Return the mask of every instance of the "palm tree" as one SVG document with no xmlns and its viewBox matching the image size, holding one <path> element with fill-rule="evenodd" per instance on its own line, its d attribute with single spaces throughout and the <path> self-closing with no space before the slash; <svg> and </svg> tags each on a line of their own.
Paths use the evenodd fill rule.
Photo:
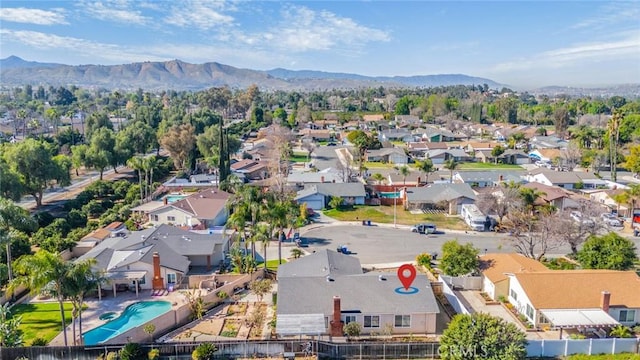
<svg viewBox="0 0 640 360">
<path fill-rule="evenodd" d="M 30 289 L 32 294 L 40 293 L 44 290 L 48 291 L 57 298 L 59 304 L 60 310 L 62 328 L 64 335 L 64 344 L 68 347 L 67 332 L 64 313 L 65 288 L 65 284 L 69 279 L 69 275 L 70 264 L 65 261 L 56 253 L 52 253 L 45 250 L 41 250 L 32 255 L 23 255 L 15 261 L 15 269 L 18 276 L 9 284 L 9 293 L 13 292 L 17 286 L 22 285 Z"/>
<path fill-rule="evenodd" d="M 144 200 L 144 196 L 142 171 L 144 169 L 145 163 L 144 165 L 145 160 L 144 157 L 140 156 L 134 156 L 127 161 L 127 165 L 132 169 L 137 171 L 139 180 L 140 191 L 141 201 Z"/>
<path fill-rule="evenodd" d="M 373 179 L 379 184 L 381 184 L 385 179 L 384 175 L 383 175 L 380 173 L 374 173 L 372 176 Z"/>
<path fill-rule="evenodd" d="M 635 205 L 640 199 L 640 184 L 629 185 L 629 188 L 618 194 L 614 195 L 613 199 L 619 204 L 629 204 L 630 207 L 629 214 L 632 220 L 631 227 L 633 228 L 634 224 L 633 219 L 634 221 L 633 210 L 635 209 Z"/>
<path fill-rule="evenodd" d="M 292 256 L 296 259 L 300 258 L 303 254 L 304 254 L 302 250 L 296 247 L 297 248 L 292 248 L 291 251 L 290 250 Z"/>
<path fill-rule="evenodd" d="M 613 110 L 613 117 L 609 120 L 607 128 L 608 128 L 609 139 L 610 149 L 610 160 L 611 180 L 616 183 L 617 180 L 617 154 L 619 138 L 619 128 L 621 123 L 623 119 L 622 114 L 618 111 Z"/>
<path fill-rule="evenodd" d="M 533 213 L 534 205 L 537 199 L 542 196 L 546 195 L 546 193 L 532 188 L 526 188 L 522 187 L 524 188 L 520 188 L 520 194 L 524 207 Z"/>
<path fill-rule="evenodd" d="M 157 157 L 152 155 L 144 158 L 144 162 L 145 178 L 148 179 L 145 193 L 146 197 L 152 195 L 153 189 L 153 174 L 154 170 L 158 167 L 158 161 Z"/>
<path fill-rule="evenodd" d="M 432 160 L 428 158 L 427 158 L 423 161 L 416 161 L 416 166 L 417 170 L 424 173 L 425 175 L 425 184 L 428 184 L 428 178 L 430 173 L 434 172 L 434 166 Z"/>
<path fill-rule="evenodd" d="M 406 178 L 410 173 L 408 166 L 404 165 L 398 169 L 400 174 L 403 176 L 403 185 L 406 185 Z"/>
<path fill-rule="evenodd" d="M 267 246 L 268 248 L 270 238 L 269 233 L 269 228 L 266 223 L 261 223 L 256 225 L 252 239 L 252 243 L 258 242 L 258 241 L 262 243 L 263 250 L 263 254 L 264 268 L 266 271 L 267 267 Z"/>
<path fill-rule="evenodd" d="M 450 172 L 450 183 L 454 182 L 453 181 L 453 173 L 457 168 L 459 164 L 454 160 L 456 159 L 450 159 L 446 161 L 444 165 L 444 168 L 449 170 Z"/>
<path fill-rule="evenodd" d="M 78 334 L 82 335 L 82 309 L 84 305 L 84 301 L 86 294 L 97 289 L 100 284 L 105 280 L 104 276 L 100 272 L 94 271 L 93 267 L 98 262 L 94 259 L 88 259 L 78 262 L 72 263 L 68 273 L 68 277 L 64 284 L 65 295 L 71 300 L 74 314 L 72 327 L 74 343 L 76 345 L 76 317 L 78 320 Z"/>
</svg>

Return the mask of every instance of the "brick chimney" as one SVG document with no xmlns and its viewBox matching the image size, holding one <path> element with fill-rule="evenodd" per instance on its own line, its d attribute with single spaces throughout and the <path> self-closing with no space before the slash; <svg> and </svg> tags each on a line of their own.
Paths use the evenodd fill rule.
<svg viewBox="0 0 640 360">
<path fill-rule="evenodd" d="M 163 204 L 166 205 L 168 205 L 168 199 L 166 196 L 163 200 Z"/>
<path fill-rule="evenodd" d="M 164 289 L 164 285 L 163 278 L 161 275 L 160 262 L 160 258 L 158 252 L 154 252 L 153 255 L 153 275 L 152 286 L 153 290 L 160 290 Z"/>
<path fill-rule="evenodd" d="M 332 319 L 330 322 L 330 335 L 334 337 L 343 337 L 343 327 L 341 319 L 341 300 L 339 296 L 333 296 L 333 314 Z"/>
<path fill-rule="evenodd" d="M 611 295 L 608 291 L 602 291 L 601 296 L 600 302 L 600 306 L 603 311 L 607 313 L 609 312 L 610 303 L 610 299 Z"/>
</svg>

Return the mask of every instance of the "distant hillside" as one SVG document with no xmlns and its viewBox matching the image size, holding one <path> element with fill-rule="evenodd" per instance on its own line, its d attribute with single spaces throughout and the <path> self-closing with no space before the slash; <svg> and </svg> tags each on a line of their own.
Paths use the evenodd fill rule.
<svg viewBox="0 0 640 360">
<path fill-rule="evenodd" d="M 234 88 L 245 88 L 254 83 L 266 90 L 311 90 L 341 88 L 354 88 L 384 86 L 391 87 L 428 87 L 450 85 L 488 84 L 492 89 L 503 86 L 491 80 L 461 75 L 432 75 L 401 77 L 370 77 L 356 74 L 336 73 L 306 70 L 296 71 L 281 69 L 262 71 L 238 68 L 214 62 L 199 64 L 192 64 L 177 60 L 162 62 L 147 62 L 105 66 L 101 65 L 69 65 L 42 63 L 27 61 L 15 56 L 0 60 L 0 73 L 3 85 L 45 84 L 54 86 L 67 85 L 128 89 L 142 88 L 152 90 L 166 89 L 185 90 L 198 90 L 214 86 L 227 85 Z"/>
</svg>

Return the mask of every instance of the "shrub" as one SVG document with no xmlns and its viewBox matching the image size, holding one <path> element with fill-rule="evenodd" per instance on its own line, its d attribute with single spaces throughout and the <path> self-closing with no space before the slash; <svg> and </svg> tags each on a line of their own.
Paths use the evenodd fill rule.
<svg viewBox="0 0 640 360">
<path fill-rule="evenodd" d="M 125 345 L 118 353 L 121 360 L 141 360 L 146 357 L 142 348 L 139 344 L 130 342 Z"/>
<path fill-rule="evenodd" d="M 104 212 L 104 208 L 99 200 L 90 200 L 86 205 L 82 206 L 82 210 L 90 216 L 94 217 L 98 216 Z"/>
<path fill-rule="evenodd" d="M 501 296 L 498 296 L 497 300 L 502 303 L 505 303 L 507 300 L 505 296 L 503 295 L 499 295 Z"/>
<path fill-rule="evenodd" d="M 192 359 L 195 360 L 211 360 L 214 358 L 214 354 L 217 350 L 217 348 L 211 343 L 203 343 L 199 345 L 198 345 L 192 354 Z"/>
<path fill-rule="evenodd" d="M 582 334 L 571 334 L 569 337 L 569 339 L 575 340 L 579 340 L 586 339 L 586 336 Z"/>
<path fill-rule="evenodd" d="M 160 350 L 158 349 L 151 349 L 148 354 L 148 360 L 155 360 L 159 359 L 160 355 Z"/>
<path fill-rule="evenodd" d="M 36 337 L 38 338 L 33 339 L 31 343 L 31 346 L 47 346 L 48 342 L 46 339 L 40 337 Z"/>
<path fill-rule="evenodd" d="M 418 255 L 417 254 L 416 260 L 417 264 L 422 266 L 426 268 L 427 270 L 431 269 L 431 254 L 427 253 L 422 253 Z"/>
<path fill-rule="evenodd" d="M 226 299 L 230 296 L 224 291 L 220 291 L 217 293 L 217 297 L 222 300 Z"/>
<path fill-rule="evenodd" d="M 87 225 L 87 215 L 78 209 L 71 209 L 67 215 L 66 218 L 68 223 L 71 228 L 81 228 Z"/>
<path fill-rule="evenodd" d="M 356 322 L 352 322 L 348 323 L 343 326 L 343 331 L 349 338 L 358 336 L 361 334 L 362 328 L 360 324 Z"/>
</svg>

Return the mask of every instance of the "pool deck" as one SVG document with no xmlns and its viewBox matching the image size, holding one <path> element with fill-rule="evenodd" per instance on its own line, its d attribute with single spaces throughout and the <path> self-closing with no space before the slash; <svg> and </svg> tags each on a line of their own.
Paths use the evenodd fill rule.
<svg viewBox="0 0 640 360">
<path fill-rule="evenodd" d="M 151 296 L 151 290 L 141 290 L 138 297 L 132 292 L 122 292 L 117 294 L 117 297 L 113 297 L 112 293 L 108 292 L 101 300 L 94 298 L 87 299 L 84 304 L 88 307 L 82 312 L 83 326 L 83 332 L 86 332 L 105 323 L 105 320 L 100 320 L 99 316 L 107 312 L 116 312 L 115 318 L 119 316 L 126 307 L 134 303 L 142 301 L 170 301 L 173 305 L 172 310 L 187 303 L 186 297 L 179 292 L 181 291 L 175 291 L 162 296 Z M 49 346 L 64 346 L 64 341 L 63 334 L 61 331 L 49 344 Z M 71 324 L 67 324 L 67 335 L 69 346 L 73 345 L 73 337 Z M 79 334 L 76 335 L 79 340 Z"/>
</svg>

